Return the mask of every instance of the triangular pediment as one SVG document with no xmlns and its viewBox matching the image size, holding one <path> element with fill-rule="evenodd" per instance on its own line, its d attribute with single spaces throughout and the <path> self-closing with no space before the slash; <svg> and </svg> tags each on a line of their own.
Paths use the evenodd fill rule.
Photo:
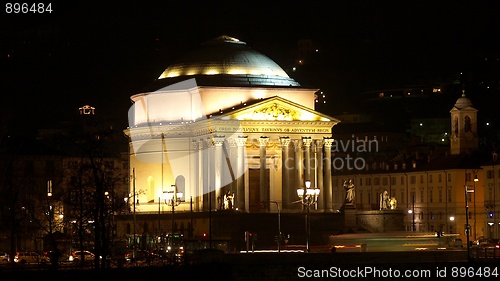
<svg viewBox="0 0 500 281">
<path fill-rule="evenodd" d="M 216 119 L 225 120 L 237 120 L 242 121 L 246 120 L 259 121 L 321 121 L 339 123 L 338 119 L 332 117 L 313 110 L 309 108 L 277 96 L 261 101 L 220 115 Z"/>
</svg>

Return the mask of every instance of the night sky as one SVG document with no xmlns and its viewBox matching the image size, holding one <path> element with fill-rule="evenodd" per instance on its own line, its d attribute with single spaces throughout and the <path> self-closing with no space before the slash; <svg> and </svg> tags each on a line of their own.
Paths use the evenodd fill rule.
<svg viewBox="0 0 500 281">
<path fill-rule="evenodd" d="M 0 20 L 0 60 L 3 127 L 19 128 L 19 122 L 35 128 L 42 127 L 49 128 L 73 113 L 82 105 L 89 104 L 97 108 L 97 112 L 115 120 L 121 126 L 126 127 L 127 111 L 131 104 L 129 98 L 151 82 L 173 61 L 186 53 L 199 47 L 200 43 L 223 34 L 245 41 L 250 47 L 269 56 L 287 70 L 293 65 L 293 56 L 298 39 L 310 39 L 320 44 L 320 55 L 315 63 L 304 68 L 300 74 L 289 74 L 305 86 L 324 89 L 328 96 L 329 107 L 323 109 L 331 115 L 350 108 L 360 93 L 377 89 L 402 87 L 408 85 L 454 81 L 459 78 L 459 73 L 469 71 L 473 60 L 484 55 L 499 55 L 500 22 L 498 18 L 498 1 L 314 1 L 261 1 L 235 1 L 231 2 L 197 1 L 184 1 L 180 4 L 170 1 L 109 1 L 105 3 L 52 3 L 52 14 L 7 14 L 4 10 Z"/>
</svg>

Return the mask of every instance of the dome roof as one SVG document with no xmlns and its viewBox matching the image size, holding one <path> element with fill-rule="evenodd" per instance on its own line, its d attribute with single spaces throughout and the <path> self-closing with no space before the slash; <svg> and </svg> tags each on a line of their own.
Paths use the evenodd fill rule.
<svg viewBox="0 0 500 281">
<path fill-rule="evenodd" d="M 203 44 L 200 49 L 187 55 L 165 69 L 157 80 L 172 80 L 196 78 L 198 84 L 227 85 L 250 85 L 273 86 L 301 86 L 294 79 L 290 78 L 287 74 L 278 64 L 268 57 L 248 47 L 245 42 L 239 40 L 228 36 L 220 36 Z"/>
<path fill-rule="evenodd" d="M 462 109 L 466 107 L 471 107 L 473 106 L 471 100 L 465 96 L 465 92 L 462 92 L 462 96 L 459 98 L 457 100 L 454 106 L 455 107 L 459 109 Z"/>
</svg>

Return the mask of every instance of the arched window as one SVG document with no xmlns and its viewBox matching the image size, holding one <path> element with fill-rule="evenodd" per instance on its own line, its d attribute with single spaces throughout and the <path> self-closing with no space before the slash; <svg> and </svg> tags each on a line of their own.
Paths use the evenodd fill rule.
<svg viewBox="0 0 500 281">
<path fill-rule="evenodd" d="M 458 117 L 455 117 L 454 119 L 453 126 L 454 136 L 458 136 L 459 131 L 458 122 Z"/>
<path fill-rule="evenodd" d="M 182 196 L 181 201 L 185 201 L 186 196 L 185 189 L 185 180 L 184 176 L 177 176 L 175 180 L 175 184 L 177 188 L 177 192 L 183 194 L 183 198 Z"/>
<path fill-rule="evenodd" d="M 468 132 L 472 131 L 471 122 L 471 118 L 469 116 L 465 116 L 464 119 L 464 132 Z"/>
</svg>

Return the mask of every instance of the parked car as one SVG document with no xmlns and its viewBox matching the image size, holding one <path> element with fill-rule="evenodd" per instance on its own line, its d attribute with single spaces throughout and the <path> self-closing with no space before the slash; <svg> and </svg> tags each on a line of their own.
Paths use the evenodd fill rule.
<svg viewBox="0 0 500 281">
<path fill-rule="evenodd" d="M 82 251 L 78 250 L 77 251 L 73 251 L 69 257 L 68 256 L 68 261 L 77 264 L 79 264 L 82 258 L 82 253 L 83 255 L 83 259 L 84 263 L 90 263 L 94 261 L 95 259 L 95 255 L 91 252 L 86 250 Z"/>
<path fill-rule="evenodd" d="M 135 253 L 135 259 L 134 257 L 134 253 L 131 249 L 131 251 L 127 252 L 124 256 L 126 262 L 143 262 L 150 263 L 153 258 L 153 257 L 150 252 L 149 252 L 145 250 L 136 250 Z"/>
<path fill-rule="evenodd" d="M 456 238 L 451 241 L 451 247 L 456 248 L 463 248 L 464 246 L 464 244 L 461 238 Z"/>
<path fill-rule="evenodd" d="M 484 245 L 488 244 L 488 239 L 484 238 L 486 237 L 481 236 L 479 237 L 471 243 L 473 244 L 471 245 L 480 246 L 486 246 Z"/>
<path fill-rule="evenodd" d="M 50 260 L 46 257 L 35 252 L 17 252 L 14 258 L 14 262 L 22 264 L 39 264 L 44 265 L 50 262 Z"/>
<path fill-rule="evenodd" d="M 484 245 L 486 247 L 490 247 L 495 248 L 500 250 L 500 239 L 487 239 L 487 240 Z"/>
</svg>

